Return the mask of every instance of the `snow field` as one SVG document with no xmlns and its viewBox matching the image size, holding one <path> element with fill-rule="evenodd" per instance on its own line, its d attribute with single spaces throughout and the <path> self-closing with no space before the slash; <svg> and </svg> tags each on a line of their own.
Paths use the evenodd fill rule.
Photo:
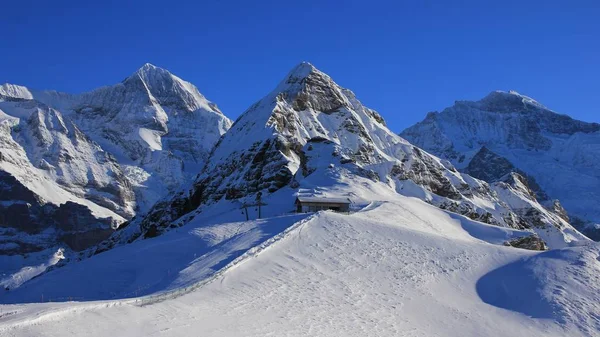
<svg viewBox="0 0 600 337">
<path fill-rule="evenodd" d="M 0 332 L 9 336 L 42 335 L 49 336 L 91 335 L 147 336 L 151 335 L 172 336 L 262 336 L 272 334 L 280 336 L 370 336 L 393 335 L 416 336 L 590 336 L 598 330 L 593 318 L 600 310 L 582 295 L 573 302 L 568 292 L 575 283 L 583 295 L 594 293 L 597 284 L 578 284 L 565 269 L 582 255 L 568 252 L 583 251 L 583 255 L 598 256 L 598 247 L 594 245 L 559 250 L 566 253 L 548 260 L 542 257 L 553 252 L 537 253 L 498 245 L 502 240 L 522 235 L 526 232 L 485 225 L 439 210 L 416 199 L 401 197 L 393 201 L 374 203 L 363 211 L 350 215 L 321 212 L 309 219 L 296 218 L 255 248 L 237 256 L 244 256 L 222 271 L 208 275 L 201 265 L 212 258 L 211 250 L 180 271 L 173 286 L 211 279 L 189 293 L 138 306 L 143 299 L 75 303 L 2 305 L 3 312 L 16 312 L 0 319 Z M 504 273 L 502 269 L 515 264 L 527 266 L 535 272 L 521 275 L 520 282 L 500 284 L 488 283 L 489 275 L 495 280 L 514 276 L 512 272 Z M 186 233 L 209 231 L 206 241 L 222 242 L 221 238 L 231 237 L 232 224 L 216 231 L 199 227 Z M 182 245 L 150 245 L 151 241 L 161 242 L 160 238 L 142 241 L 148 255 L 155 249 L 166 255 Z M 554 309 L 550 315 L 531 315 L 527 308 L 528 302 L 535 308 L 546 303 Z M 592 278 L 599 262 L 587 256 L 582 272 Z M 504 289 L 508 303 L 497 303 L 492 295 Z M 556 276 L 553 284 L 546 288 L 541 281 L 552 275 Z M 236 224 L 241 228 L 256 228 L 252 221 Z M 121 255 L 134 244 L 114 249 Z M 557 286 L 565 287 L 563 293 L 551 292 Z M 281 220 L 267 219 L 268 227 Z M 51 282 L 50 273 L 39 279 Z M 86 261 L 98 260 L 103 254 Z"/>
</svg>

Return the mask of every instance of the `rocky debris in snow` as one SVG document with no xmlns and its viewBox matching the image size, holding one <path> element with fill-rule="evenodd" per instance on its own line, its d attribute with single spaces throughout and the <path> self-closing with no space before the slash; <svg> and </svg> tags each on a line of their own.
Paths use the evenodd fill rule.
<svg viewBox="0 0 600 337">
<path fill-rule="evenodd" d="M 503 243 L 507 246 L 530 250 L 543 251 L 547 250 L 548 248 L 545 242 L 536 235 L 531 235 L 526 237 L 518 238 Z"/>
<path fill-rule="evenodd" d="M 568 222 L 570 221 L 569 217 L 566 210 L 564 209 L 559 200 L 553 200 L 552 205 L 552 211 L 559 216 L 564 220 Z"/>
</svg>

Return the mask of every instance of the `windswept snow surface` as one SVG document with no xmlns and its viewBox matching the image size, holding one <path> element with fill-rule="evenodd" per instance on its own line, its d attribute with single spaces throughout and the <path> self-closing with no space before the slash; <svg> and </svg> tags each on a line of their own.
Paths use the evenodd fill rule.
<svg viewBox="0 0 600 337">
<path fill-rule="evenodd" d="M 248 250 L 279 233 L 308 215 L 287 215 L 264 219 L 240 222 L 244 216 L 237 211 L 218 215 L 212 214 L 213 221 L 206 218 L 199 218 L 185 228 L 179 229 L 153 240 L 143 240 L 104 253 L 77 263 L 73 263 L 26 283 L 21 287 L 0 296 L 2 303 L 39 302 L 44 297 L 47 301 L 90 300 L 127 298 L 158 293 L 193 285 L 196 281 L 205 279 Z M 214 219 L 218 219 L 219 223 L 214 223 Z M 227 222 L 228 218 L 236 221 Z"/>
<path fill-rule="evenodd" d="M 114 289 L 129 289 L 154 279 L 154 285 L 143 293 L 162 292 L 163 296 L 112 301 L 21 304 L 0 306 L 0 336 L 152 336 L 266 336 L 567 336 L 598 336 L 600 247 L 595 243 L 542 253 L 501 246 L 505 240 L 531 233 L 483 224 L 436 208 L 420 200 L 396 195 L 367 205 L 351 215 L 322 212 L 312 215 L 291 215 L 251 221 L 234 222 L 234 213 L 203 215 L 188 225 L 153 239 L 138 241 L 49 273 L 0 298 L 4 302 L 36 301 L 39 289 L 56 294 L 81 282 L 72 291 L 100 299 Z M 99 286 L 88 282 L 106 283 L 104 295 L 98 292 Z M 200 284 L 189 292 L 176 290 L 195 284 Z M 120 274 L 129 276 L 127 280 L 115 278 Z"/>
</svg>

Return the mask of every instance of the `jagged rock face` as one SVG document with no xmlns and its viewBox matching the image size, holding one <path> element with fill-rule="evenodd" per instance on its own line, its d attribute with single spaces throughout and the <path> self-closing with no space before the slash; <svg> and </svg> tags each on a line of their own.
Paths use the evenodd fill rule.
<svg viewBox="0 0 600 337">
<path fill-rule="evenodd" d="M 434 154 L 450 161 L 459 169 L 478 176 L 490 182 L 509 169 L 508 162 L 515 167 L 511 170 L 528 177 L 531 186 L 538 194 L 538 199 L 558 199 L 570 215 L 581 219 L 585 222 L 600 223 L 600 176 L 600 124 L 583 122 L 555 113 L 532 99 L 514 92 L 493 92 L 481 101 L 473 102 L 461 101 L 439 113 L 429 113 L 423 121 L 403 131 L 400 135 L 414 144 Z M 552 206 L 549 201 L 547 205 L 551 210 Z M 495 166 L 499 170 L 491 170 Z M 540 195 L 541 190 L 546 196 Z"/>
<path fill-rule="evenodd" d="M 86 206 L 99 218 L 110 217 L 119 222 L 125 220 L 117 212 L 126 216 L 131 214 L 132 210 L 129 203 L 129 198 L 132 194 L 127 182 L 123 179 L 119 166 L 101 149 L 77 130 L 76 126 L 58 112 L 36 101 L 18 99 L 6 100 L 0 97 L 0 171 L 11 176 L 35 195 L 37 202 L 44 204 L 50 202 L 57 206 L 68 201 L 73 201 Z M 22 200 L 34 204 L 30 199 L 24 199 L 18 195 L 14 195 L 14 201 Z"/>
<path fill-rule="evenodd" d="M 556 240 L 561 238 L 551 234 L 552 231 L 556 231 L 562 234 L 566 242 L 570 242 L 570 238 L 576 241 L 585 241 L 584 236 L 573 228 L 565 218 L 563 213 L 556 212 L 557 208 L 552 208 L 546 207 L 537 202 L 535 193 L 529 186 L 526 178 L 517 173 L 512 172 L 497 182 L 489 185 L 501 201 L 510 209 L 512 214 L 503 220 L 512 227 L 523 229 L 530 229 L 541 238 L 552 248 L 560 247 L 560 243 Z"/>
<path fill-rule="evenodd" d="M 459 200 L 463 197 L 456 187 L 452 183 L 448 177 L 444 176 L 444 167 L 441 167 L 434 159 L 427 155 L 424 155 L 422 151 L 417 148 L 413 148 L 412 150 L 416 160 L 410 161 L 410 165 L 406 166 L 404 162 L 395 165 L 392 169 L 391 176 L 400 180 L 410 180 L 419 185 L 426 186 L 434 194 L 453 200 Z M 465 185 L 463 189 L 469 189 L 469 185 Z"/>
<path fill-rule="evenodd" d="M 340 167 L 347 173 L 364 177 L 385 185 L 398 193 L 418 197 L 436 206 L 466 215 L 473 219 L 496 225 L 550 232 L 549 236 L 562 237 L 561 230 L 571 228 L 568 224 L 539 205 L 523 177 L 513 177 L 518 180 L 490 185 L 460 172 L 449 162 L 435 157 L 410 144 L 389 130 L 380 115 L 362 105 L 350 90 L 341 88 L 328 76 L 306 62 L 293 69 L 274 91 L 248 109 L 232 126 L 215 147 L 205 167 L 192 186 L 157 204 L 146 217 L 133 220 L 126 231 L 121 231 L 99 249 L 104 250 L 119 242 L 127 242 L 142 236 L 153 237 L 167 230 L 184 224 L 196 213 L 222 199 L 254 199 L 254 194 L 260 191 L 265 196 L 285 186 L 301 187 L 304 179 L 315 174 L 323 174 L 331 167 Z"/>
<path fill-rule="evenodd" d="M 223 115 L 216 105 L 204 98 L 192 84 L 184 81 L 165 70 L 146 63 L 142 68 L 119 84 L 103 88 L 81 95 L 71 106 L 73 118 L 83 131 L 104 147 L 112 149 L 112 154 L 121 162 L 134 161 L 135 165 L 125 168 L 125 172 L 136 188 L 139 209 L 144 211 L 160 197 L 180 186 L 198 173 L 205 163 L 210 151 L 231 124 L 230 120 Z"/>
<path fill-rule="evenodd" d="M 116 222 L 110 218 L 96 218 L 87 207 L 73 202 L 67 202 L 58 206 L 44 202 L 44 200 L 19 182 L 16 178 L 4 171 L 0 171 L 0 254 L 5 255 L 21 254 L 38 251 L 64 243 L 74 250 L 84 250 L 104 240 L 112 234 Z"/>
<path fill-rule="evenodd" d="M 502 178 L 508 175 L 512 172 L 515 172 L 527 179 L 528 185 L 535 193 L 538 200 L 543 201 L 547 200 L 548 197 L 544 191 L 539 187 L 534 178 L 529 176 L 525 173 L 514 166 L 511 162 L 489 150 L 484 145 L 472 159 L 464 170 L 464 172 L 478 179 L 491 183 L 502 180 Z"/>
<path fill-rule="evenodd" d="M 304 63 L 293 69 L 274 91 L 248 109 L 232 126 L 219 142 L 212 153 L 205 168 L 190 190 L 181 193 L 174 198 L 161 202 L 141 224 L 143 231 L 154 226 L 165 228 L 188 212 L 203 204 L 209 204 L 222 198 L 237 199 L 246 197 L 260 191 L 273 192 L 291 183 L 301 164 L 302 149 L 308 140 L 319 137 L 345 143 L 340 154 L 347 159 L 364 164 L 381 160 L 383 153 L 377 153 L 374 143 L 382 140 L 373 140 L 367 128 L 374 124 L 384 126 L 383 119 L 375 112 L 362 106 L 350 91 L 341 88 L 328 76 L 315 69 L 312 65 Z M 384 139 L 392 134 L 385 130 Z"/>
<path fill-rule="evenodd" d="M 28 118 L 13 129 L 12 135 L 16 142 L 24 148 L 34 166 L 47 172 L 57 183 L 78 197 L 86 198 L 125 217 L 131 217 L 134 213 L 134 193 L 120 166 L 111 155 L 106 152 L 96 143 L 83 134 L 72 121 L 66 118 L 58 111 L 38 104 L 34 101 L 28 101 L 21 104 L 22 109 L 27 106 L 34 110 Z"/>
<path fill-rule="evenodd" d="M 513 164 L 505 158 L 499 156 L 488 149 L 484 145 L 478 152 L 469 163 L 464 171 L 468 174 L 476 178 L 489 182 L 497 181 L 511 172 L 516 172 L 516 169 Z"/>
<path fill-rule="evenodd" d="M 562 205 L 559 200 L 553 200 L 552 203 L 552 210 L 553 210 L 555 214 L 559 215 L 562 219 L 568 222 L 570 221 L 569 217 L 566 211 Z"/>
<path fill-rule="evenodd" d="M 516 189 L 520 191 L 528 199 L 532 201 L 536 201 L 536 195 L 534 191 L 530 188 L 528 180 L 523 176 L 515 172 L 511 172 L 499 180 L 503 183 L 507 184 Z"/>
<path fill-rule="evenodd" d="M 38 198 L 37 202 L 14 195 L 15 203 L 6 211 L 19 213 L 22 219 L 21 226 L 10 226 L 16 230 L 21 230 L 27 233 L 40 228 L 50 228 L 56 224 L 50 215 L 28 210 L 21 201 L 33 204 L 45 204 L 50 201 L 57 206 L 71 200 L 82 202 L 93 208 L 99 218 L 112 217 L 116 222 L 133 215 L 132 199 L 134 194 L 117 163 L 95 143 L 88 138 L 67 118 L 58 111 L 34 100 L 12 99 L 14 100 L 0 100 L 0 107 L 3 117 L 0 123 L 0 170 L 16 179 L 18 183 L 10 183 L 15 189 L 24 184 Z M 35 219 L 31 220 L 29 214 L 34 214 Z M 87 219 L 88 223 L 93 223 L 92 219 Z M 45 241 L 56 242 L 50 238 Z M 90 215 L 90 210 L 84 206 Z M 47 224 L 42 222 L 47 218 Z"/>
</svg>

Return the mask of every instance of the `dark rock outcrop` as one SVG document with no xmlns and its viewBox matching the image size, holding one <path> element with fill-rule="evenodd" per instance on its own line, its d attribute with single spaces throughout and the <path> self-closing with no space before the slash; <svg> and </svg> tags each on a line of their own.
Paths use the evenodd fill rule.
<svg viewBox="0 0 600 337">
<path fill-rule="evenodd" d="M 511 240 L 504 243 L 505 246 L 509 246 L 523 249 L 539 251 L 544 251 L 548 249 L 546 243 L 540 238 L 536 235 L 532 235 L 530 236 L 524 237 Z"/>
<path fill-rule="evenodd" d="M 95 245 L 109 237 L 116 223 L 110 218 L 96 218 L 86 206 L 70 202 L 65 203 L 58 206 L 44 201 L 7 172 L 0 171 L 0 232 L 1 254 L 11 255 L 28 253 L 38 251 L 57 245 L 66 244 L 75 251 L 83 250 Z M 47 235 L 49 231 L 57 235 Z"/>
<path fill-rule="evenodd" d="M 547 200 L 548 198 L 547 194 L 542 190 L 533 177 L 529 176 L 524 172 L 518 169 L 507 159 L 498 155 L 487 148 L 484 145 L 471 160 L 468 165 L 464 170 L 464 172 L 474 177 L 485 181 L 489 183 L 500 181 L 504 177 L 508 175 L 512 172 L 515 172 L 527 179 L 528 185 L 535 193 L 537 199 L 541 201 Z"/>
</svg>

